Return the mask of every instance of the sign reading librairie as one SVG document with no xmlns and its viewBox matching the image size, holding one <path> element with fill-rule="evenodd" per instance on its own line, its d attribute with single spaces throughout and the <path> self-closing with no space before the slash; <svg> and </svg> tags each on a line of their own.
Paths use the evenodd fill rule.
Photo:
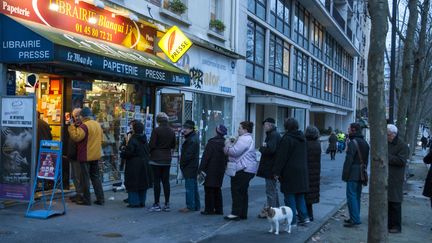
<svg viewBox="0 0 432 243">
<path fill-rule="evenodd" d="M 33 126 L 33 108 L 34 104 L 32 99 L 12 98 L 2 98 L 1 121 L 1 126 L 14 127 L 29 127 L 29 128 Z"/>
<path fill-rule="evenodd" d="M 156 30 L 150 26 L 134 22 L 128 17 L 117 14 L 108 10 L 102 9 L 83 1 L 68 0 L 3 0 L 0 3 L 0 13 L 16 17 L 79 34 L 121 45 L 141 51 L 153 53 L 154 39 Z M 50 9 L 50 5 L 55 7 Z"/>
</svg>

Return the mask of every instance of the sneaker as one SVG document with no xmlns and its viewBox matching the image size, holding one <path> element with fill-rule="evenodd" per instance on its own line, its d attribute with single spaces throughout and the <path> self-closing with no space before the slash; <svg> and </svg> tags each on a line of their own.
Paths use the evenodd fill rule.
<svg viewBox="0 0 432 243">
<path fill-rule="evenodd" d="M 166 212 L 170 212 L 171 211 L 170 208 L 169 204 L 165 204 L 165 205 L 162 209 L 162 211 Z"/>
<path fill-rule="evenodd" d="M 159 204 L 154 204 L 150 209 L 149 211 L 152 212 L 161 212 L 162 209 L 161 208 Z"/>
</svg>

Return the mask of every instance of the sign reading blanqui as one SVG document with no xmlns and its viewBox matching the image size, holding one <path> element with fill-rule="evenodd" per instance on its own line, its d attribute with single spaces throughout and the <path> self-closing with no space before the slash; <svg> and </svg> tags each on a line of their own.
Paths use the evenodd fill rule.
<svg viewBox="0 0 432 243">
<path fill-rule="evenodd" d="M 158 44 L 158 45 L 169 58 L 174 63 L 178 61 L 186 52 L 192 45 L 193 44 L 184 34 L 177 26 L 172 26 L 161 39 Z"/>
<path fill-rule="evenodd" d="M 156 34 L 156 30 L 150 26 L 134 22 L 129 18 L 115 13 L 108 10 L 99 8 L 85 1 L 65 0 L 2 0 L 0 3 L 0 12 L 8 15 L 68 31 L 78 34 L 110 42 L 130 48 L 151 53 L 153 53 L 154 37 Z M 56 4 L 56 11 L 49 8 Z"/>
<path fill-rule="evenodd" d="M 15 98 L 2 98 L 1 122 L 1 126 L 14 127 L 27 127 L 31 128 L 33 125 L 33 100 L 29 99 Z"/>
</svg>

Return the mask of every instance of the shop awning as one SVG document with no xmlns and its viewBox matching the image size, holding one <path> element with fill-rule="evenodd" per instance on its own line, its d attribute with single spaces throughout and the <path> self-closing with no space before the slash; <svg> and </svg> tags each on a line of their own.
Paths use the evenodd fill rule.
<svg viewBox="0 0 432 243">
<path fill-rule="evenodd" d="M 21 64 L 30 63 L 39 63 L 66 64 L 80 70 L 85 70 L 89 72 L 146 81 L 156 82 L 164 85 L 185 86 L 190 86 L 190 78 L 189 74 L 171 64 L 156 56 L 100 40 L 90 38 L 69 32 L 36 23 L 10 17 L 0 14 L 0 39 L 1 43 L 0 54 L 0 62 Z M 91 31 L 87 34 L 92 35 Z"/>
<path fill-rule="evenodd" d="M 310 104 L 299 101 L 285 97 L 276 95 L 248 95 L 248 100 L 247 98 L 248 103 L 258 104 L 265 105 L 275 105 L 287 107 L 301 108 L 304 109 L 310 109 L 311 105 Z"/>
<path fill-rule="evenodd" d="M 349 113 L 348 112 L 334 107 L 330 107 L 318 105 L 312 105 L 311 109 L 310 110 L 311 112 L 324 113 L 328 113 L 345 116 Z"/>
</svg>

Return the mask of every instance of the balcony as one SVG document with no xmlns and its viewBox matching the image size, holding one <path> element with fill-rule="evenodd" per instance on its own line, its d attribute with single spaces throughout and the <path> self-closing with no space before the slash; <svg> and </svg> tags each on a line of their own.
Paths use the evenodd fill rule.
<svg viewBox="0 0 432 243">
<path fill-rule="evenodd" d="M 337 10 L 336 8 L 333 8 L 333 16 L 336 22 L 341 28 L 343 30 L 345 30 L 345 21 L 338 11 Z"/>
<path fill-rule="evenodd" d="M 353 40 L 352 31 L 348 26 L 346 32 L 346 33 L 348 37 L 351 41 Z"/>
</svg>

